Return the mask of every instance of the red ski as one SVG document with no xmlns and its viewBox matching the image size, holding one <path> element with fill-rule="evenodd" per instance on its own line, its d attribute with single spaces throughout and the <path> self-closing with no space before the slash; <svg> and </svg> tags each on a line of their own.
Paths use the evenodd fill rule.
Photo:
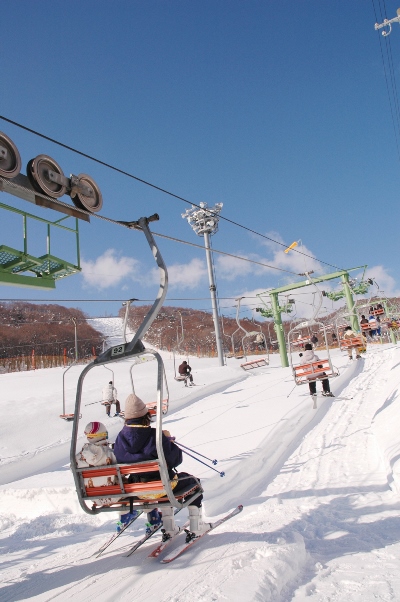
<svg viewBox="0 0 400 602">
<path fill-rule="evenodd" d="M 185 527 L 186 529 L 189 525 L 189 521 L 187 521 L 183 526 L 180 531 L 166 540 L 161 542 L 148 556 L 150 558 L 157 558 L 164 550 L 169 544 L 171 542 L 175 539 L 176 536 L 183 532 L 184 532 Z"/>
<path fill-rule="evenodd" d="M 240 505 L 228 514 L 211 525 L 210 528 L 201 535 L 178 547 L 169 555 L 164 558 L 160 563 L 170 563 L 184 552 L 195 543 L 199 541 L 203 536 L 209 533 L 216 528 L 222 524 L 240 513 L 243 509 L 243 505 Z"/>
</svg>

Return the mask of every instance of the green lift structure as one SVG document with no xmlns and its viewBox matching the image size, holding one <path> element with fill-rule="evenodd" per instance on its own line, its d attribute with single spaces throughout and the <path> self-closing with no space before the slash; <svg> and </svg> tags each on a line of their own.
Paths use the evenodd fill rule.
<svg viewBox="0 0 400 602">
<path fill-rule="evenodd" d="M 281 315 L 282 309 L 279 305 L 278 295 L 297 289 L 326 281 L 332 280 L 337 278 L 341 278 L 345 294 L 346 304 L 349 311 L 350 322 L 353 330 L 357 332 L 360 328 L 357 314 L 355 310 L 355 304 L 349 280 L 349 272 L 365 268 L 367 266 L 360 266 L 358 267 L 337 271 L 333 273 L 318 277 L 310 277 L 306 280 L 274 289 L 269 292 L 275 329 L 277 337 L 282 367 L 288 367 L 289 363 Z"/>
<path fill-rule="evenodd" d="M 68 216 L 52 222 L 4 204 L 0 202 L 0 208 L 21 215 L 23 224 L 23 234 L 22 249 L 17 249 L 4 245 L 0 245 L 0 284 L 17 286 L 38 288 L 44 290 L 55 289 L 55 280 L 72 275 L 81 271 L 80 262 L 78 218 L 73 218 L 76 226 L 72 228 L 60 223 L 69 218 Z M 76 242 L 76 265 L 51 254 L 51 234 L 52 228 L 60 229 L 74 234 Z M 39 258 L 28 253 L 28 220 L 36 220 L 47 225 L 47 252 Z M 26 271 L 33 275 L 25 275 Z"/>
<path fill-rule="evenodd" d="M 27 182 L 23 180 L 23 186 L 8 181 L 0 177 L 0 191 L 8 193 L 43 207 L 54 209 L 67 215 L 55 221 L 47 220 L 27 212 L 0 202 L 0 209 L 9 212 L 20 215 L 22 219 L 22 240 L 17 249 L 0 243 L 0 284 L 7 285 L 34 288 L 44 290 L 55 290 L 57 280 L 81 272 L 80 259 L 79 230 L 78 223 L 79 218 L 89 222 L 89 216 L 70 208 L 65 204 L 57 203 L 53 200 L 29 189 Z M 29 253 L 28 236 L 28 225 L 32 220 L 44 224 L 47 229 L 46 248 L 46 253 L 39 257 Z M 74 239 L 74 247 L 72 251 L 76 258 L 74 263 L 63 259 L 52 254 L 52 235 L 61 230 L 71 233 Z M 69 226 L 64 223 L 66 219 L 74 220 L 74 226 Z M 26 176 L 19 176 L 27 180 Z"/>
</svg>

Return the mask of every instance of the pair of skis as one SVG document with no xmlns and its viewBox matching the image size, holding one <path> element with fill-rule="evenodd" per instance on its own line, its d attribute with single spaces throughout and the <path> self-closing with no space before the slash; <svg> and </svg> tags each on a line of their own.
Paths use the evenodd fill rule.
<svg viewBox="0 0 400 602">
<path fill-rule="evenodd" d="M 174 549 L 174 550 L 161 561 L 162 564 L 167 564 L 171 562 L 181 555 L 189 548 L 204 537 L 206 535 L 221 525 L 240 513 L 243 509 L 243 505 L 239 505 L 232 511 L 214 523 L 210 524 L 210 528 L 197 537 L 193 538 Z M 187 533 L 183 529 L 178 535 L 181 533 Z M 169 540 L 165 543 L 167 543 L 171 540 Z M 172 539 L 177 536 L 174 536 Z M 148 555 L 152 556 L 153 554 Z M 152 551 L 155 552 L 156 550 Z"/>
<path fill-rule="evenodd" d="M 93 554 L 96 558 L 100 557 L 103 552 L 127 529 L 143 514 L 143 511 L 138 511 L 138 514 L 125 525 L 119 531 L 115 533 Z M 162 522 L 158 527 L 146 534 L 131 547 L 125 555 L 125 556 L 129 556 L 132 554 L 151 537 L 151 536 L 162 528 Z M 179 509 L 175 511 L 175 515 L 181 510 Z"/>
<path fill-rule="evenodd" d="M 173 550 L 171 554 L 167 555 L 160 563 L 166 564 L 170 563 L 203 537 L 222 524 L 237 515 L 243 510 L 243 506 L 240 505 L 232 511 L 214 523 L 210 524 L 210 528 L 199 536 L 194 538 L 189 541 L 182 544 Z M 159 557 L 169 544 L 182 534 L 187 535 L 188 533 L 186 530 L 190 522 L 185 523 L 180 531 L 166 540 L 159 543 L 148 556 L 150 558 L 155 558 Z M 162 524 L 149 533 L 147 533 L 134 544 L 123 556 L 128 557 L 135 552 L 149 539 L 158 531 L 162 528 Z M 112 536 L 95 554 L 96 558 L 100 556 L 142 513 L 133 519 L 117 533 Z M 180 510 L 180 509 L 175 512 L 175 516 Z"/>
<path fill-rule="evenodd" d="M 170 563 L 203 537 L 222 524 L 237 515 L 243 510 L 243 506 L 239 505 L 238 507 L 214 523 L 211 524 L 209 529 L 207 530 L 199 536 L 194 538 L 189 541 L 184 543 L 176 548 L 160 562 L 166 564 Z M 150 558 L 157 558 L 165 549 L 173 541 L 182 534 L 187 536 L 188 532 L 185 530 L 189 525 L 188 521 L 179 532 L 157 545 L 148 556 Z M 146 535 L 142 539 L 135 543 L 125 556 L 130 556 L 157 531 L 161 528 L 161 526 L 150 534 Z"/>
<path fill-rule="evenodd" d="M 137 518 L 143 514 L 143 511 L 138 511 L 138 514 L 127 523 L 118 531 L 113 534 L 93 555 L 97 558 L 129 527 L 137 520 Z"/>
</svg>

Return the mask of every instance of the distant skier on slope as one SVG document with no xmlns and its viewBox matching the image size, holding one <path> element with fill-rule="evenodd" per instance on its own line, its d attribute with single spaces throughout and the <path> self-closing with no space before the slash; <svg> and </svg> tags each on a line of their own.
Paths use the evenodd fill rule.
<svg viewBox="0 0 400 602">
<path fill-rule="evenodd" d="M 125 424 L 115 440 L 114 450 L 118 463 L 142 462 L 157 459 L 156 436 L 156 430 L 150 427 L 151 417 L 146 406 L 142 400 L 134 394 L 129 394 L 125 404 Z M 169 431 L 163 430 L 162 438 L 163 450 L 171 481 L 171 486 L 176 496 L 181 491 L 186 490 L 188 485 L 196 485 L 198 481 L 190 474 L 183 472 L 176 473 L 175 467 L 182 463 L 182 451 L 173 441 Z M 149 530 L 157 528 L 162 523 L 166 536 L 170 538 L 180 530 L 175 524 L 173 506 L 163 506 L 162 516 L 156 508 L 147 514 L 149 526 Z M 203 495 L 199 495 L 189 507 L 190 525 L 189 529 L 194 539 L 209 529 L 210 525 L 203 522 L 201 504 Z M 144 478 L 149 481 L 161 479 L 158 472 L 152 472 L 147 475 L 140 474 L 140 481 Z M 135 477 L 133 473 L 129 478 L 134 482 Z M 160 493 L 161 498 L 166 493 Z"/>
<path fill-rule="evenodd" d="M 108 385 L 105 386 L 102 391 L 102 405 L 105 405 L 106 409 L 106 414 L 110 417 L 111 406 L 115 403 L 116 407 L 116 412 L 113 416 L 119 416 L 120 412 L 120 403 L 117 398 L 117 391 L 114 386 L 112 381 L 109 381 Z"/>
<path fill-rule="evenodd" d="M 180 376 L 184 376 L 186 377 L 185 386 L 187 386 L 187 381 L 188 379 L 190 382 L 190 386 L 194 385 L 193 381 L 193 377 L 191 373 L 192 369 L 188 363 L 186 362 L 188 361 L 183 361 L 180 365 L 178 369 L 179 374 Z"/>
<path fill-rule="evenodd" d="M 311 343 L 305 343 L 305 349 L 304 354 L 302 353 L 298 354 L 303 358 L 303 362 L 307 364 L 310 363 L 320 361 L 320 359 L 313 351 Z M 329 379 L 325 377 L 322 381 L 323 392 L 323 396 L 334 397 L 333 393 L 331 393 L 330 388 Z M 308 382 L 309 386 L 310 395 L 316 398 L 317 392 L 316 385 L 316 381 Z M 325 372 L 317 372 L 317 376 L 325 375 Z"/>
</svg>

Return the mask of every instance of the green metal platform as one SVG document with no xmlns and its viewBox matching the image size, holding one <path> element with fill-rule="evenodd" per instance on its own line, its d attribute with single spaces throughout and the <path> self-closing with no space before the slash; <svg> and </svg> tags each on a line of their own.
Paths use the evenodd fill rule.
<svg viewBox="0 0 400 602">
<path fill-rule="evenodd" d="M 81 272 L 80 260 L 78 218 L 65 217 L 53 222 L 46 220 L 4 204 L 0 202 L 0 208 L 21 215 L 23 222 L 23 251 L 4 245 L 0 245 L 0 284 L 16 286 L 32 287 L 42 289 L 55 289 L 56 280 Z M 77 266 L 50 253 L 51 231 L 54 227 L 71 233 L 75 236 Z M 38 258 L 28 253 L 28 218 L 47 224 L 47 253 Z M 67 219 L 75 219 L 75 227 L 71 228 L 60 223 Z"/>
</svg>

